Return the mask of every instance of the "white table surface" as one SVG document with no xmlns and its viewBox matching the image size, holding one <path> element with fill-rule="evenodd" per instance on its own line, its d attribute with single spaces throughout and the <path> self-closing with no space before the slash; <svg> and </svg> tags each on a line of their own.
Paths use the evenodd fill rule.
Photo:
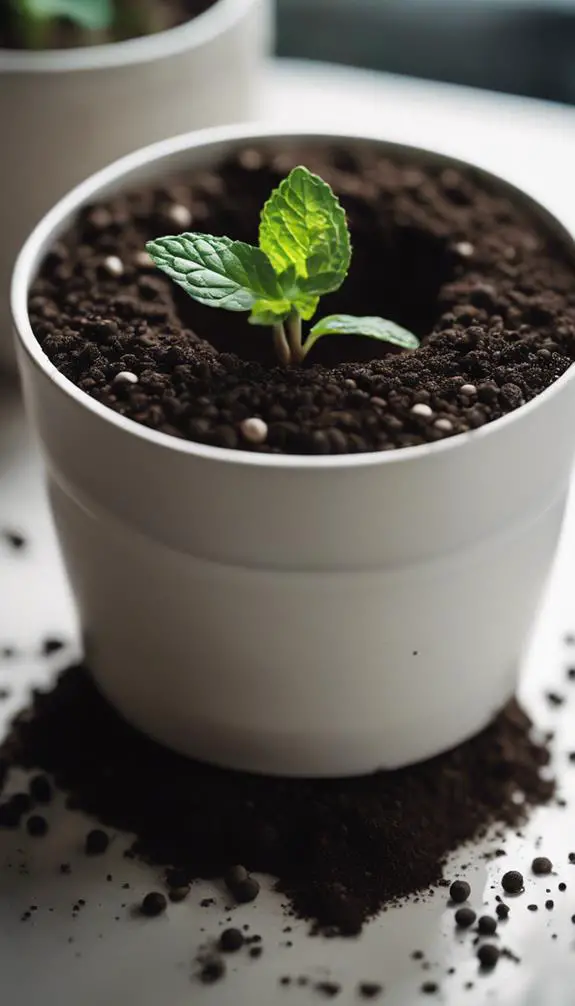
<svg viewBox="0 0 575 1006">
<path fill-rule="evenodd" d="M 543 837 L 542 850 L 558 864 L 560 874 L 547 880 L 528 879 L 529 894 L 515 903 L 502 941 L 523 959 L 520 966 L 504 960 L 491 976 L 479 976 L 468 938 L 454 936 L 452 915 L 441 893 L 429 902 L 393 909 L 368 926 L 361 939 L 352 941 L 309 939 L 306 925 L 295 925 L 292 949 L 280 946 L 285 940 L 279 899 L 267 889 L 254 905 L 237 910 L 237 923 L 249 922 L 264 935 L 265 955 L 255 963 L 242 956 L 230 962 L 227 980 L 207 989 L 193 980 L 193 956 L 207 933 L 217 933 L 224 898 L 221 889 L 199 884 L 186 903 L 170 907 L 168 916 L 157 920 L 133 919 L 127 907 L 154 886 L 154 872 L 121 858 L 128 839 L 119 835 L 105 858 L 86 861 L 79 849 L 87 825 L 81 815 L 53 809 L 49 838 L 36 842 L 21 833 L 0 832 L 0 1001 L 7 1006 L 178 1006 L 195 1003 L 199 1006 L 305 1006 L 322 1000 L 309 989 L 280 989 L 277 978 L 284 973 L 342 982 L 341 1005 L 356 1003 L 357 981 L 369 979 L 385 983 L 385 1006 L 409 1006 L 417 1002 L 440 1002 L 449 1006 L 495 1004 L 510 1006 L 573 1006 L 575 972 L 575 866 L 567 866 L 568 852 L 575 848 L 572 811 L 552 808 L 536 812 L 522 840 L 509 836 L 509 858 L 485 863 L 478 848 L 461 850 L 450 866 L 468 862 L 477 905 L 495 906 L 491 884 L 512 864 L 527 871 L 538 838 Z M 337 125 L 342 131 L 376 127 L 390 138 L 438 146 L 502 172 L 545 200 L 574 228 L 575 110 L 519 99 L 335 68 L 285 63 L 270 69 L 262 115 L 281 123 Z M 17 661 L 0 663 L 0 686 L 12 689 L 12 699 L 0 705 L 1 725 L 24 701 L 31 684 L 47 681 L 55 670 L 37 657 L 40 640 L 47 634 L 65 634 L 74 653 L 75 623 L 46 508 L 38 460 L 25 428 L 17 396 L 5 391 L 0 397 L 0 524 L 21 527 L 32 537 L 29 552 L 17 555 L 0 544 L 0 644 L 13 643 L 22 653 Z M 568 656 L 560 641 L 564 631 L 575 628 L 575 508 L 571 511 L 560 555 L 524 679 L 521 693 L 540 726 L 556 728 L 562 793 L 575 797 L 575 767 L 569 769 L 564 752 L 575 745 L 573 700 L 560 710 L 550 710 L 541 698 L 545 688 L 568 690 L 563 680 Z M 532 900 L 543 905 L 545 887 L 552 887 L 556 911 L 529 913 L 525 906 Z M 417 946 L 433 964 L 431 971 L 422 973 L 409 956 Z M 434 997 L 419 997 L 423 980 L 439 980 L 442 992 Z M 39 906 L 32 920 L 24 924 L 18 918 L 33 903 Z M 72 920 L 71 907 L 80 896 L 89 904 Z M 58 864 L 72 861 L 72 876 L 59 876 Z M 206 895 L 217 898 L 214 908 L 198 907 Z M 560 878 L 569 883 L 566 894 L 555 893 Z M 17 865 L 28 861 L 29 873 L 22 875 Z M 128 893 L 119 887 L 126 880 L 132 885 Z M 115 883 L 105 883 L 107 872 L 114 874 Z M 467 981 L 474 981 L 473 990 L 462 990 Z"/>
</svg>

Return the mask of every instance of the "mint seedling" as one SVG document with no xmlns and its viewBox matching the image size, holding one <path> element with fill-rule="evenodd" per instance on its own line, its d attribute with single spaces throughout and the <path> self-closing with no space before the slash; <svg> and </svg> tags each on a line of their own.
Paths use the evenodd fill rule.
<svg viewBox="0 0 575 1006">
<path fill-rule="evenodd" d="M 304 339 L 301 324 L 315 315 L 321 296 L 338 290 L 347 276 L 351 260 L 351 243 L 344 210 L 329 185 L 304 167 L 295 167 L 271 195 L 261 212 L 258 247 L 229 238 L 196 233 L 167 236 L 148 242 L 146 248 L 154 263 L 199 303 L 236 312 L 250 312 L 250 324 L 272 327 L 278 360 L 284 365 L 301 363 L 320 337 L 332 334 L 361 336 L 393 344 L 407 350 L 415 349 L 420 344 L 416 336 L 393 322 L 377 317 L 356 317 L 349 315 L 331 315 L 316 323 Z"/>
</svg>

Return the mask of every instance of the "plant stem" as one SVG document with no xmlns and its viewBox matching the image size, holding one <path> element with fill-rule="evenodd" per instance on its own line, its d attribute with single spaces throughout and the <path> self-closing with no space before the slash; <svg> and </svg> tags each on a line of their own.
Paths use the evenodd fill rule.
<svg viewBox="0 0 575 1006">
<path fill-rule="evenodd" d="M 288 339 L 292 361 L 296 363 L 301 363 L 304 357 L 302 345 L 302 325 L 300 316 L 294 309 L 290 314 L 287 320 Z"/>
<path fill-rule="evenodd" d="M 288 366 L 291 361 L 291 357 L 290 348 L 286 336 L 284 326 L 281 322 L 273 326 L 274 345 L 276 353 L 280 362 L 284 366 Z"/>
</svg>

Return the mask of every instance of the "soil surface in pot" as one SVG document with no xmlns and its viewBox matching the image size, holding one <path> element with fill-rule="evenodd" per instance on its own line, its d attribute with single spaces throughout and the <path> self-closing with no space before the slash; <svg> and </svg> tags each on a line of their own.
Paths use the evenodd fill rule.
<svg viewBox="0 0 575 1006">
<path fill-rule="evenodd" d="M 68 669 L 48 692 L 36 692 L 31 707 L 20 713 L 0 751 L 1 779 L 5 780 L 11 767 L 45 770 L 68 795 L 68 805 L 94 815 L 103 825 L 136 835 L 130 854 L 170 869 L 165 882 L 185 897 L 187 885 L 197 878 L 226 878 L 231 902 L 254 900 L 258 887 L 245 871 L 265 871 L 277 878 L 277 888 L 288 897 L 291 912 L 311 920 L 320 930 L 353 935 L 385 905 L 441 882 L 446 856 L 462 842 L 481 836 L 489 826 L 517 826 L 530 807 L 551 800 L 555 784 L 541 774 L 550 757 L 546 747 L 530 739 L 530 721 L 514 702 L 509 705 L 486 730 L 468 742 L 432 760 L 402 770 L 343 780 L 289 780 L 225 771 L 177 755 L 131 728 L 103 699 L 83 667 Z M 16 827 L 30 811 L 30 802 L 7 798 L 0 806 L 0 827 Z"/>
<path fill-rule="evenodd" d="M 122 16 L 118 15 L 117 24 L 109 32 L 100 34 L 84 32 L 66 19 L 55 19 L 42 38 L 40 48 L 45 49 L 72 48 L 116 41 L 149 33 L 155 33 L 176 27 L 198 16 L 215 4 L 218 0 L 150 0 L 130 0 L 133 9 L 137 11 L 137 18 L 130 12 L 128 3 L 126 13 Z M 18 23 L 11 10 L 9 0 L 3 0 L 0 12 L 0 48 L 20 49 L 27 48 L 23 40 Z M 151 9 L 145 15 L 148 28 L 143 27 L 142 12 L 146 6 Z M 141 2 L 141 10 L 136 9 Z M 119 10 L 122 4 L 117 4 Z"/>
<path fill-rule="evenodd" d="M 575 267 L 568 248 L 530 211 L 470 171 L 397 163 L 368 148 L 359 152 L 308 146 L 246 149 L 214 170 L 199 170 L 163 186 L 140 189 L 82 211 L 75 225 L 47 256 L 30 295 L 30 315 L 39 342 L 56 367 L 80 388 L 119 413 L 159 431 L 214 446 L 273 453 L 323 454 L 383 451 L 435 441 L 483 426 L 521 406 L 552 384 L 575 360 Z M 270 332 L 248 325 L 247 316 L 201 307 L 152 266 L 143 250 L 146 239 L 191 229 L 256 242 L 259 212 L 273 187 L 298 163 L 303 163 L 331 183 L 347 211 L 354 249 L 351 271 L 341 290 L 322 299 L 320 311 L 388 317 L 416 333 L 423 343 L 414 352 L 400 352 L 370 339 L 344 337 L 321 339 L 302 367 L 281 368 L 275 361 Z M 249 418 L 263 419 L 254 438 Z"/>
</svg>

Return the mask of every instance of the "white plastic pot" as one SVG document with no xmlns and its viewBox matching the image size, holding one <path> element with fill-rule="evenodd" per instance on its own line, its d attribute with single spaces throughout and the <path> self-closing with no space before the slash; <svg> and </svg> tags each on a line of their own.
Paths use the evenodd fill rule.
<svg viewBox="0 0 575 1006">
<path fill-rule="evenodd" d="M 438 443 L 386 453 L 321 458 L 256 455 L 199 445 L 154 432 L 103 407 L 61 376 L 40 349 L 27 318 L 27 293 L 44 254 L 83 204 L 177 169 L 207 164 L 247 142 L 305 139 L 235 128 L 176 138 L 130 156 L 90 179 L 62 201 L 35 230 L 19 258 L 13 284 L 12 304 L 28 408 L 44 449 L 53 508 L 84 631 L 90 667 L 101 689 L 130 721 L 177 750 L 227 766 L 292 775 L 345 775 L 398 766 L 437 754 L 482 729 L 514 693 L 521 661 L 559 535 L 575 441 L 575 367 L 531 403 L 482 429 Z M 338 137 L 338 143 L 374 142 L 382 153 L 407 149 L 380 142 Z M 531 206 L 556 233 L 566 233 L 541 207 Z M 413 159 L 437 160 L 437 155 L 413 149 Z M 500 188 L 525 201 L 519 192 L 501 181 Z"/>
<path fill-rule="evenodd" d="M 115 159 L 146 144 L 193 129 L 247 119 L 257 112 L 257 99 L 265 57 L 271 49 L 272 0 L 217 0 L 214 6 L 195 19 L 173 30 L 116 44 L 61 51 L 32 52 L 0 50 L 0 120 L 2 131 L 0 162 L 0 367 L 14 366 L 9 307 L 9 281 L 17 253 L 35 223 L 74 185 Z"/>
</svg>

